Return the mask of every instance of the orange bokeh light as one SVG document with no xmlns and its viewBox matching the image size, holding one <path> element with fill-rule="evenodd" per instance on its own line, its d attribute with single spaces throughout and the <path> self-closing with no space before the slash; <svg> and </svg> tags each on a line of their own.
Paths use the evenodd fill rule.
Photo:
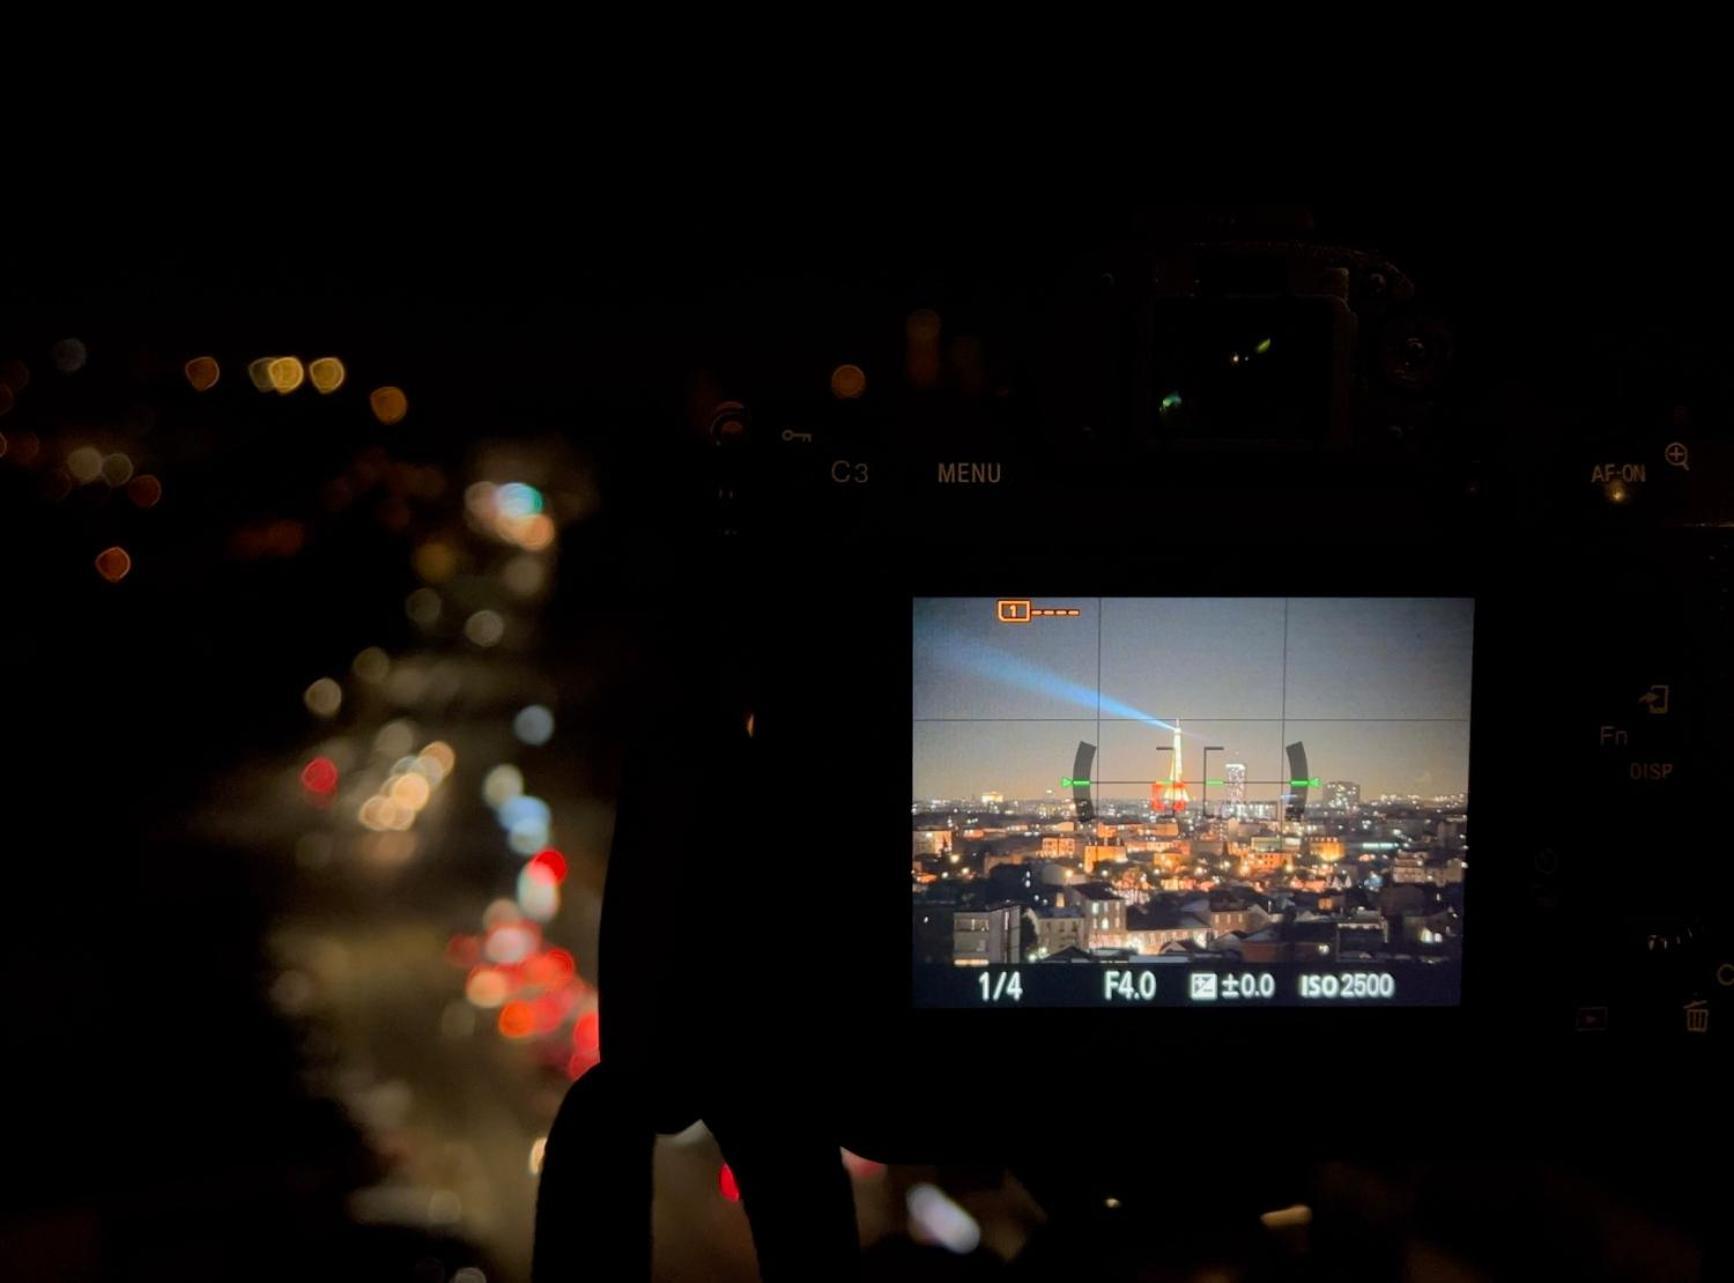
<svg viewBox="0 0 1734 1283">
<path fill-rule="evenodd" d="M 329 394 L 341 387 L 346 377 L 346 371 L 342 361 L 335 357 L 321 357 L 313 360 L 308 367 L 308 374 L 315 388 L 322 394 Z"/>
<path fill-rule="evenodd" d="M 535 1031 L 536 1014 L 530 1002 L 520 999 L 515 999 L 504 1004 L 498 1018 L 498 1028 L 503 1035 L 513 1038 L 523 1038 Z"/>
<path fill-rule="evenodd" d="M 372 411 L 379 422 L 388 426 L 401 422 L 407 414 L 408 409 L 407 398 L 401 389 L 394 386 L 383 386 L 374 390 L 370 395 L 369 401 Z"/>
<path fill-rule="evenodd" d="M 565 949 L 553 948 L 542 955 L 544 963 L 557 978 L 556 983 L 563 983 L 576 975 L 576 961 L 574 955 Z"/>
<path fill-rule="evenodd" d="M 535 514 L 524 519 L 518 528 L 517 536 L 520 546 L 531 551 L 540 551 L 549 547 L 555 538 L 555 527 L 551 518 L 545 514 Z"/>
<path fill-rule="evenodd" d="M 142 474 L 134 477 L 127 487 L 127 493 L 136 506 L 146 509 L 153 507 L 159 502 L 162 496 L 162 486 L 158 478 L 150 474 Z"/>
<path fill-rule="evenodd" d="M 220 367 L 215 358 L 208 356 L 199 356 L 188 361 L 184 367 L 186 377 L 191 385 L 196 391 L 205 392 L 216 385 L 220 377 Z"/>
<path fill-rule="evenodd" d="M 833 394 L 839 399 L 847 400 L 858 399 L 864 394 L 867 384 L 867 378 L 861 367 L 853 364 L 844 364 L 835 368 L 831 374 L 830 385 Z"/>
<path fill-rule="evenodd" d="M 95 560 L 95 565 L 99 574 L 110 583 L 118 583 L 128 575 L 132 567 L 132 559 L 124 549 L 118 546 L 113 546 L 100 553 Z"/>
</svg>

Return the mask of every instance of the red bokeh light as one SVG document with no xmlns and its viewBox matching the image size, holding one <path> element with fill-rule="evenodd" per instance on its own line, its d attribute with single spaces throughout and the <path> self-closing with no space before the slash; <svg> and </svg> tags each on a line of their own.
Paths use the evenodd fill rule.
<svg viewBox="0 0 1734 1283">
<path fill-rule="evenodd" d="M 478 937 L 474 935 L 459 934 L 452 937 L 448 942 L 445 952 L 446 958 L 452 965 L 468 969 L 475 967 L 480 960 L 481 943 Z"/>
<path fill-rule="evenodd" d="M 741 1196 L 738 1184 L 730 1166 L 726 1163 L 721 1166 L 718 1184 L 720 1195 L 730 1202 L 738 1202 Z"/>
<path fill-rule="evenodd" d="M 591 1011 L 579 1017 L 573 1027 L 573 1043 L 579 1052 L 593 1057 L 599 1055 L 599 1017 L 597 1012 Z"/>
<path fill-rule="evenodd" d="M 599 1062 L 598 1057 L 588 1056 L 581 1052 L 574 1052 L 568 1060 L 567 1070 L 569 1077 L 575 1081 L 581 1077 Z"/>
<path fill-rule="evenodd" d="M 301 774 L 301 782 L 309 792 L 321 797 L 327 797 L 334 793 L 339 779 L 339 771 L 330 758 L 321 756 L 313 759 L 305 766 Z"/>
<path fill-rule="evenodd" d="M 526 961 L 522 969 L 525 982 L 544 989 L 557 990 L 569 985 L 575 975 L 575 960 L 569 952 L 555 948 L 533 956 Z"/>
<path fill-rule="evenodd" d="M 501 1033 L 507 1037 L 520 1038 L 529 1036 L 535 1030 L 535 1014 L 530 1002 L 516 999 L 506 1003 L 501 1009 L 498 1019 L 498 1026 Z"/>
<path fill-rule="evenodd" d="M 538 1033 L 547 1033 L 557 1028 L 562 1022 L 566 1013 L 565 1006 L 557 995 L 545 994 L 532 1002 L 534 1031 Z"/>
<path fill-rule="evenodd" d="M 576 961 L 574 955 L 562 948 L 551 948 L 542 955 L 551 972 L 558 977 L 553 983 L 562 984 L 574 977 L 576 973 Z"/>
<path fill-rule="evenodd" d="M 127 488 L 128 495 L 138 507 L 147 509 L 153 507 L 162 498 L 162 486 L 158 478 L 150 474 L 141 474 L 133 479 Z"/>
<path fill-rule="evenodd" d="M 568 870 L 567 861 L 560 851 L 552 848 L 545 848 L 530 860 L 530 865 L 548 870 L 556 884 L 564 883 Z"/>
</svg>

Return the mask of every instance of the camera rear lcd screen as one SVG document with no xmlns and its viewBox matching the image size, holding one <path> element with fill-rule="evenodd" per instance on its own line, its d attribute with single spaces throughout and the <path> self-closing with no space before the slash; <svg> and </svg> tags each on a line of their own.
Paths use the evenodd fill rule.
<svg viewBox="0 0 1734 1283">
<path fill-rule="evenodd" d="M 913 601 L 912 940 L 917 1007 L 1306 1007 L 1455 1005 L 1459 999 L 1469 854 L 1468 795 L 1473 602 L 1466 598 L 944 598 Z"/>
</svg>

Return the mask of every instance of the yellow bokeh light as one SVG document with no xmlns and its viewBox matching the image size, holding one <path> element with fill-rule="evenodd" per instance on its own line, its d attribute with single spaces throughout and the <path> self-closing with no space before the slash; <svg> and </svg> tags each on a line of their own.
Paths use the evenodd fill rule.
<svg viewBox="0 0 1734 1283">
<path fill-rule="evenodd" d="M 363 826 L 375 832 L 390 831 L 403 832 L 414 823 L 414 811 L 402 805 L 391 797 L 384 794 L 374 794 L 363 803 L 358 814 L 358 819 Z"/>
<path fill-rule="evenodd" d="M 100 451 L 91 446 L 81 446 L 67 453 L 65 466 L 69 474 L 81 484 L 93 481 L 102 473 L 103 457 Z"/>
<path fill-rule="evenodd" d="M 505 629 L 504 618 L 497 612 L 485 609 L 472 614 L 467 620 L 464 627 L 465 635 L 473 644 L 485 648 L 498 644 L 503 637 Z"/>
<path fill-rule="evenodd" d="M 370 395 L 369 401 L 372 411 L 379 422 L 389 426 L 401 422 L 407 414 L 408 408 L 407 398 L 401 389 L 394 386 L 383 386 L 374 390 Z"/>
<path fill-rule="evenodd" d="M 420 577 L 429 583 L 442 583 L 452 578 L 458 567 L 458 556 L 450 545 L 437 540 L 431 540 L 417 547 L 413 558 L 414 568 Z"/>
<path fill-rule="evenodd" d="M 401 832 L 390 832 L 375 835 L 365 840 L 364 854 L 370 862 L 387 866 L 401 865 L 415 854 L 417 842 L 413 834 Z"/>
<path fill-rule="evenodd" d="M 543 560 L 527 555 L 518 555 L 505 565 L 501 573 L 501 577 L 508 589 L 519 597 L 529 597 L 541 591 L 546 582 L 547 573 Z"/>
<path fill-rule="evenodd" d="M 480 521 L 490 521 L 493 514 L 497 487 L 487 481 L 479 481 L 465 488 L 465 505 L 470 514 Z"/>
<path fill-rule="evenodd" d="M 465 991 L 466 997 L 474 1006 L 491 1009 L 500 1006 L 509 995 L 510 986 L 503 973 L 491 967 L 478 969 L 466 980 Z"/>
<path fill-rule="evenodd" d="M 359 807 L 358 820 L 363 826 L 373 831 L 381 831 L 389 827 L 388 816 L 396 808 L 389 800 L 379 795 L 372 795 Z"/>
<path fill-rule="evenodd" d="M 412 746 L 416 731 L 414 724 L 405 719 L 395 719 L 381 727 L 374 740 L 374 750 L 382 756 L 397 758 L 407 754 Z"/>
<path fill-rule="evenodd" d="M 210 356 L 198 356 L 187 361 L 184 368 L 185 374 L 191 386 L 198 392 L 204 392 L 215 386 L 219 380 L 221 371 L 217 360 Z"/>
<path fill-rule="evenodd" d="M 831 375 L 830 384 L 832 392 L 837 398 L 846 400 L 857 399 L 864 394 L 867 383 L 866 375 L 859 365 L 844 364 L 835 368 Z"/>
<path fill-rule="evenodd" d="M 313 386 L 322 394 L 332 393 L 342 386 L 346 378 L 346 369 L 342 361 L 336 357 L 321 357 L 313 360 L 308 367 L 308 373 Z"/>
<path fill-rule="evenodd" d="M 270 366 L 275 358 L 269 357 L 261 357 L 249 363 L 248 370 L 249 377 L 256 389 L 261 392 L 268 392 L 273 390 L 273 385 L 270 373 Z"/>
<path fill-rule="evenodd" d="M 389 674 L 391 665 L 390 658 L 384 650 L 378 647 L 369 647 L 358 653 L 352 663 L 352 672 L 364 681 L 376 683 L 384 680 Z"/>
<path fill-rule="evenodd" d="M 455 766 L 455 752 L 450 745 L 443 741 L 435 741 L 428 744 L 422 751 L 421 756 L 430 758 L 437 762 L 444 773 L 449 774 Z"/>
<path fill-rule="evenodd" d="M 442 610 L 441 598 L 433 589 L 424 587 L 409 594 L 405 604 L 406 613 L 412 621 L 424 627 L 430 627 L 437 622 Z"/>
<path fill-rule="evenodd" d="M 422 775 L 413 773 L 398 776 L 391 785 L 390 798 L 399 805 L 413 812 L 420 811 L 427 803 L 431 796 L 431 787 L 428 780 Z"/>
<path fill-rule="evenodd" d="M 317 716 L 324 718 L 334 717 L 340 709 L 342 702 L 342 689 L 336 681 L 328 677 L 323 677 L 310 684 L 303 694 L 304 702 L 309 710 Z"/>
<path fill-rule="evenodd" d="M 491 769 L 484 778 L 483 797 L 489 805 L 497 808 L 513 798 L 521 795 L 523 788 L 523 777 L 518 768 L 509 764 L 500 764 Z"/>
<path fill-rule="evenodd" d="M 542 551 L 552 545 L 555 535 L 555 528 L 552 519 L 545 514 L 535 514 L 523 520 L 516 532 L 519 545 L 528 551 Z"/>
<path fill-rule="evenodd" d="M 294 356 L 285 356 L 272 359 L 267 367 L 267 372 L 271 387 L 280 394 L 288 394 L 299 388 L 306 379 L 306 371 L 302 362 Z"/>
</svg>

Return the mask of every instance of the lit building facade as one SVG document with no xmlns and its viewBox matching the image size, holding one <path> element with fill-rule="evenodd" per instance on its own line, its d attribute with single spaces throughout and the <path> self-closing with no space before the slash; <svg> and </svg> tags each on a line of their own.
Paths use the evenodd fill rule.
<svg viewBox="0 0 1734 1283">
<path fill-rule="evenodd" d="M 1331 781 L 1324 784 L 1324 810 L 1332 812 L 1350 812 L 1358 810 L 1360 805 L 1360 786 L 1356 782 L 1338 781 Z"/>
<path fill-rule="evenodd" d="M 1088 950 L 1091 946 L 1092 934 L 1085 910 L 1076 907 L 1042 909 L 1035 911 L 1036 946 L 1035 953 L 1036 958 L 1048 957 L 1068 947 Z"/>
<path fill-rule="evenodd" d="M 1224 777 L 1226 792 L 1226 797 L 1222 812 L 1225 817 L 1244 818 L 1246 813 L 1246 767 L 1244 763 L 1232 762 L 1226 764 Z"/>
<path fill-rule="evenodd" d="M 1334 863 L 1341 861 L 1345 854 L 1345 845 L 1342 838 L 1312 837 L 1307 840 L 1307 849 L 1310 859 L 1317 862 Z"/>
<path fill-rule="evenodd" d="M 1104 883 L 1085 883 L 1065 888 L 1066 906 L 1075 906 L 1082 909 L 1092 932 L 1121 933 L 1126 929 L 1126 902 Z"/>
<path fill-rule="evenodd" d="M 1015 904 L 1003 904 L 984 910 L 957 911 L 953 919 L 953 963 L 962 966 L 1017 963 L 1021 961 L 1022 907 Z"/>
<path fill-rule="evenodd" d="M 1122 861 L 1128 858 L 1128 852 L 1125 847 L 1115 844 L 1088 844 L 1084 850 L 1084 860 L 1086 872 L 1092 871 L 1098 863 Z"/>
<path fill-rule="evenodd" d="M 952 849 L 953 837 L 952 831 L 948 829 L 922 829 L 913 831 L 913 854 L 917 856 L 926 855 L 941 855 L 949 853 Z"/>
</svg>

